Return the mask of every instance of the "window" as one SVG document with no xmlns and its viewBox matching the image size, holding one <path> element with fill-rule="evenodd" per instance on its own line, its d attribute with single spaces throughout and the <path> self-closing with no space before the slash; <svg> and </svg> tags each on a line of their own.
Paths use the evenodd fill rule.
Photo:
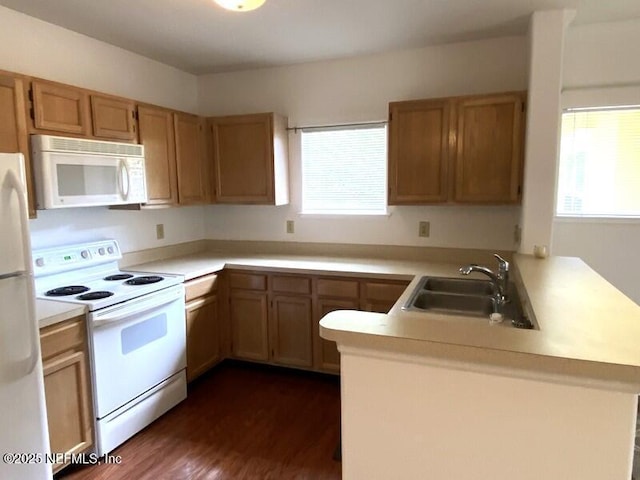
<svg viewBox="0 0 640 480">
<path fill-rule="evenodd" d="M 302 214 L 386 214 L 387 157 L 386 148 L 387 143 L 386 124 L 374 124 L 358 126 L 303 129 L 302 134 Z"/>
<path fill-rule="evenodd" d="M 557 214 L 561 216 L 618 216 L 623 217 L 640 216 L 640 107 L 629 108 L 576 110 L 563 113 L 562 118 L 561 141 L 558 184 Z"/>
</svg>

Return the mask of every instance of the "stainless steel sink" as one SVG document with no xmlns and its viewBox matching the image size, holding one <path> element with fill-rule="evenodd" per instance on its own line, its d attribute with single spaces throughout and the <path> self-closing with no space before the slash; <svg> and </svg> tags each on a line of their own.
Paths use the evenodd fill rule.
<svg viewBox="0 0 640 480">
<path fill-rule="evenodd" d="M 479 316 L 487 317 L 494 312 L 494 302 L 492 296 L 480 295 L 469 295 L 453 294 L 441 292 L 421 291 L 415 298 L 412 304 L 413 309 L 436 311 L 444 313 Z"/>
<path fill-rule="evenodd" d="M 439 292 L 463 294 L 476 295 L 493 295 L 495 291 L 494 287 L 489 280 L 466 279 L 458 278 L 424 277 L 425 280 L 423 284 L 422 289 L 434 292 Z"/>
<path fill-rule="evenodd" d="M 488 320 L 491 314 L 497 312 L 496 302 L 494 296 L 495 290 L 493 284 L 488 280 L 465 279 L 436 277 L 423 277 L 420 281 L 403 307 L 403 309 L 410 311 L 436 312 L 446 314 L 466 316 Z M 509 301 L 501 307 L 501 311 L 506 321 L 510 321 L 516 328 L 533 328 L 532 325 L 523 313 L 519 296 L 514 284 L 509 283 L 507 295 Z"/>
</svg>

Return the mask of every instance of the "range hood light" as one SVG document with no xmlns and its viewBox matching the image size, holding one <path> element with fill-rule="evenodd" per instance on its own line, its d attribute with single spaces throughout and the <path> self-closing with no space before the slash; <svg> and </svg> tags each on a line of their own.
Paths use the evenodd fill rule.
<svg viewBox="0 0 640 480">
<path fill-rule="evenodd" d="M 258 8 L 264 4 L 266 0 L 214 0 L 217 4 L 228 10 L 240 12 L 250 11 Z"/>
</svg>

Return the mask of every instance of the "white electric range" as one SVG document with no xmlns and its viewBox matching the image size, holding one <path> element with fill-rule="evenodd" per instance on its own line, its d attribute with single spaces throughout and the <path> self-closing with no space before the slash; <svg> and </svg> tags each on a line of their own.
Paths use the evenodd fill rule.
<svg viewBox="0 0 640 480">
<path fill-rule="evenodd" d="M 186 398 L 186 345 L 183 276 L 119 270 L 118 262 L 122 257 L 118 244 L 114 239 L 33 251 L 36 297 L 43 299 L 86 305 L 96 426 L 97 455 L 105 455 L 177 404 Z"/>
</svg>

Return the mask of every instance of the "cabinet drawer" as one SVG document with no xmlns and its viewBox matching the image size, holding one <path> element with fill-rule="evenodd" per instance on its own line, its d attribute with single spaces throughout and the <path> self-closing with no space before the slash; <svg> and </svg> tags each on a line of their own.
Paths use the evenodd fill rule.
<svg viewBox="0 0 640 480">
<path fill-rule="evenodd" d="M 229 274 L 229 285 L 231 289 L 260 290 L 266 290 L 267 286 L 267 276 L 262 274 L 256 274 L 238 273 L 234 272 Z"/>
<path fill-rule="evenodd" d="M 355 280 L 320 279 L 318 278 L 317 287 L 318 296 L 345 298 L 358 298 L 358 282 Z"/>
<path fill-rule="evenodd" d="M 82 345 L 84 341 L 85 325 L 85 317 L 79 317 L 63 322 L 40 329 L 40 339 L 41 343 L 42 359 L 45 360 L 66 351 Z"/>
<path fill-rule="evenodd" d="M 397 283 L 381 283 L 367 282 L 363 284 L 363 299 L 370 300 L 390 301 L 394 302 L 399 298 L 406 288 L 409 282 Z"/>
<path fill-rule="evenodd" d="M 185 283 L 185 301 L 188 302 L 199 297 L 207 295 L 216 291 L 217 289 L 217 274 L 212 274 L 197 278 Z"/>
<path fill-rule="evenodd" d="M 311 282 L 310 278 L 295 276 L 282 276 L 276 275 L 272 277 L 272 290 L 275 292 L 293 293 L 304 294 L 311 294 Z"/>
</svg>

